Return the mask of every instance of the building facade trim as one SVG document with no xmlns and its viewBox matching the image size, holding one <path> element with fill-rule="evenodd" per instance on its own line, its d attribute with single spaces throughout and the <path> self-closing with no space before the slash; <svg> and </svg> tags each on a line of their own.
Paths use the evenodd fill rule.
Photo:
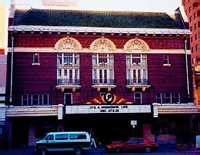
<svg viewBox="0 0 200 155">
<path fill-rule="evenodd" d="M 191 34 L 190 30 L 186 29 L 167 29 L 149 28 L 114 28 L 102 27 L 84 27 L 66 26 L 38 26 L 28 25 L 30 26 L 24 25 L 20 25 L 16 26 L 9 26 L 9 31 L 24 32 L 22 31 L 33 32 L 65 32 L 86 33 L 90 33 L 88 32 L 97 33 L 102 33 L 125 34 L 129 33 L 130 34 L 183 34 L 187 35 Z"/>
<path fill-rule="evenodd" d="M 24 47 L 15 47 L 15 51 L 13 52 L 26 53 L 32 53 L 30 52 L 36 53 L 34 52 L 41 53 L 53 53 L 58 51 L 54 49 L 56 48 L 50 47 L 51 48 L 43 47 L 34 48 Z M 134 53 L 138 53 L 151 54 L 185 54 L 185 53 L 184 49 L 151 49 L 148 51 L 134 50 Z M 99 51 L 93 51 L 87 48 L 83 48 L 82 50 L 73 51 L 73 53 L 99 53 Z M 117 49 L 114 51 L 108 51 L 105 53 L 133 53 L 133 51 L 126 51 L 123 49 Z M 189 55 L 191 54 L 191 50 L 187 50 L 187 54 Z M 63 51 L 67 53 L 72 53 L 71 49 L 70 51 Z M 11 52 L 12 49 L 10 48 L 8 48 L 8 52 Z"/>
</svg>

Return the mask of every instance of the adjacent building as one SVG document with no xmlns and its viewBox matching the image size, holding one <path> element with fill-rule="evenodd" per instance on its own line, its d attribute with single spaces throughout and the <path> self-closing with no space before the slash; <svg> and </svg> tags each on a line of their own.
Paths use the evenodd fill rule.
<svg viewBox="0 0 200 155">
<path fill-rule="evenodd" d="M 193 91 L 190 48 L 188 43 L 190 31 L 184 27 L 180 12 L 176 12 L 172 17 L 166 13 L 140 12 L 97 11 L 69 10 L 49 10 L 32 9 L 28 10 L 17 10 L 11 14 L 9 30 L 7 92 L 8 96 L 7 101 L 8 108 L 6 113 L 8 128 L 8 141 L 14 145 L 34 145 L 35 139 L 42 137 L 47 131 L 80 130 L 86 130 L 90 132 L 100 141 L 105 144 L 113 140 L 122 139 L 132 136 L 144 137 L 162 143 L 185 143 L 194 142 L 191 138 L 199 132 L 197 117 L 198 110 L 193 103 Z"/>
<path fill-rule="evenodd" d="M 199 55 L 200 47 L 200 1 L 198 0 L 182 0 L 183 4 L 186 14 L 188 18 L 190 31 L 191 31 L 190 41 L 191 45 L 192 59 L 193 68 L 194 78 L 194 92 L 196 104 L 200 105 L 200 73 L 200 53 Z"/>
<path fill-rule="evenodd" d="M 5 128 L 6 116 L 5 112 L 6 114 L 6 108 L 5 104 L 6 98 L 6 74 L 7 64 L 6 66 L 7 62 L 7 57 L 4 52 L 4 49 L 2 48 L 0 48 L 0 147 L 5 145 Z"/>
</svg>

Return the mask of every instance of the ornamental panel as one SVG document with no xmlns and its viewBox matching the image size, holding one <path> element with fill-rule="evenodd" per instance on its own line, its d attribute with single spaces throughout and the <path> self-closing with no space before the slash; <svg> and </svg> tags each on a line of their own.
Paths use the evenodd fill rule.
<svg viewBox="0 0 200 155">
<path fill-rule="evenodd" d="M 90 46 L 90 50 L 95 51 L 102 52 L 115 51 L 116 49 L 116 47 L 114 43 L 109 39 L 102 37 L 103 38 L 99 38 L 95 40 L 94 40 Z"/>
<path fill-rule="evenodd" d="M 61 52 L 70 51 L 81 50 L 82 48 L 81 43 L 80 45 L 79 41 L 74 38 L 70 37 L 66 37 L 61 39 L 55 44 L 55 50 Z"/>
<path fill-rule="evenodd" d="M 139 50 L 144 51 L 148 51 L 149 49 L 149 48 L 148 44 L 144 41 L 140 39 L 134 38 L 136 39 L 130 39 L 129 42 L 128 40 L 124 46 L 124 50 L 127 51 Z"/>
</svg>

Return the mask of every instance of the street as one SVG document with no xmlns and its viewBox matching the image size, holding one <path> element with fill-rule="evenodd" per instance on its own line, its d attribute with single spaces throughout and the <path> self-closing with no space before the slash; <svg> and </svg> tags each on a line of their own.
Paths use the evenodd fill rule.
<svg viewBox="0 0 200 155">
<path fill-rule="evenodd" d="M 200 154 L 200 150 L 186 150 L 182 151 L 174 150 L 158 150 L 155 152 L 149 153 L 135 152 L 131 152 L 127 153 L 123 152 L 117 153 L 104 153 L 101 151 L 96 151 L 96 153 L 87 153 L 90 155 L 94 155 L 92 154 L 97 155 L 130 155 L 134 154 L 147 155 L 145 154 L 152 155 L 169 155 L 167 154 L 174 155 L 198 155 Z M 16 148 L 14 149 L 4 150 L 0 150 L 0 155 L 35 155 L 34 150 L 34 148 Z M 48 155 L 57 155 L 60 154 L 58 155 L 66 154 L 64 155 L 68 154 L 69 155 L 69 153 L 48 153 Z"/>
</svg>

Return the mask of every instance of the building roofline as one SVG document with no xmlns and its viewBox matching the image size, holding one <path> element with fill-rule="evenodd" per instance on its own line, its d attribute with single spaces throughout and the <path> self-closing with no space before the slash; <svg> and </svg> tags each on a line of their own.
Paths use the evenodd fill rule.
<svg viewBox="0 0 200 155">
<path fill-rule="evenodd" d="M 181 29 L 159 28 L 119 28 L 101 27 L 90 27 L 72 26 L 46 26 L 24 25 L 19 25 L 17 26 L 9 26 L 8 30 L 14 32 L 65 32 L 74 33 L 72 32 L 79 33 L 100 33 L 127 34 L 174 34 L 187 35 L 191 34 L 190 30 L 188 29 Z"/>
</svg>

